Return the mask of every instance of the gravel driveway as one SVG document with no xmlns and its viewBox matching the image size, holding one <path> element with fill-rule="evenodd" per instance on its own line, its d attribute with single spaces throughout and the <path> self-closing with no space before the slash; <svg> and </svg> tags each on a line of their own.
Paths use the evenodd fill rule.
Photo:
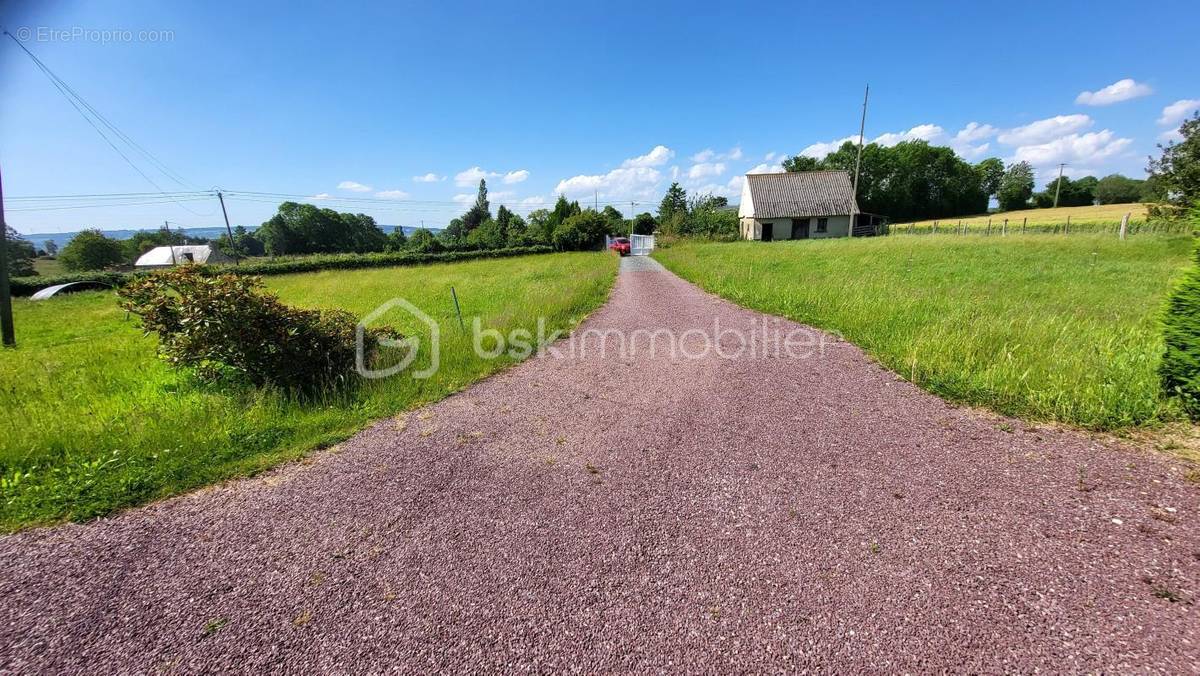
<svg viewBox="0 0 1200 676">
<path fill-rule="evenodd" d="M 536 358 L 426 409 L 375 425 L 341 447 L 250 480 L 237 481 L 92 523 L 31 531 L 0 539 L 0 672 L 287 671 L 291 672 L 580 671 L 1068 671 L 1200 671 L 1200 624 L 1193 604 L 1200 586 L 1200 493 L 1171 462 L 1068 433 L 997 419 L 949 406 L 881 369 L 851 345 L 829 339 L 807 359 L 761 351 L 751 356 L 618 353 L 609 333 L 605 350 Z M 644 259 L 625 263 L 610 301 L 582 329 L 703 329 L 800 329 L 711 297 Z M 680 343 L 694 349 L 703 339 L 697 331 Z"/>
</svg>

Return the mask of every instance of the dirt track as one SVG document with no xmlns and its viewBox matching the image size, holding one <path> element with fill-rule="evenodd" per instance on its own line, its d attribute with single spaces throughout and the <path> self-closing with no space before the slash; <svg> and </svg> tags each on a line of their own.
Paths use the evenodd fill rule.
<svg viewBox="0 0 1200 676">
<path fill-rule="evenodd" d="M 1031 671 L 1128 671 L 1141 666 L 1179 673 L 1200 671 L 1200 625 L 1193 602 L 1200 590 L 1200 492 L 1165 461 L 1068 433 L 1032 428 L 953 408 L 882 370 L 847 343 L 831 342 L 807 360 L 776 355 L 735 358 L 616 354 L 610 334 L 607 353 L 537 358 L 421 412 L 376 425 L 339 449 L 251 480 L 235 482 L 93 523 L 27 532 L 0 539 L 0 671 L 245 671 L 626 670 Z M 584 329 L 703 329 L 762 329 L 764 317 L 718 300 L 641 260 L 644 271 L 624 270 L 608 303 Z"/>
</svg>

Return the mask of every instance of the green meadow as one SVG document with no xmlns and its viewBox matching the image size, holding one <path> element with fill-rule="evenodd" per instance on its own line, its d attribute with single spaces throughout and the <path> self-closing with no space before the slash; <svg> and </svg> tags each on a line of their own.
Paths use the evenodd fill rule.
<svg viewBox="0 0 1200 676">
<path fill-rule="evenodd" d="M 1156 370 L 1163 350 L 1160 327 L 1161 308 L 1173 281 L 1187 263 L 1193 240 L 1189 236 L 1141 235 L 1122 242 L 1115 237 L 1083 234 L 1062 237 L 1038 235 L 984 238 L 943 235 L 782 242 L 680 243 L 654 253 L 673 272 L 740 305 L 839 333 L 892 370 L 929 391 L 956 402 L 1035 420 L 1057 421 L 1096 430 L 1150 426 L 1182 417 L 1176 405 L 1161 396 Z"/>
<path fill-rule="evenodd" d="M 14 300 L 18 348 L 0 351 L 0 402 L 6 413 L 0 420 L 0 528 L 7 530 L 68 519 L 82 520 L 231 477 L 250 474 L 345 439 L 374 420 L 440 399 L 516 361 L 510 357 L 488 360 L 475 356 L 469 334 L 471 318 L 479 316 L 482 326 L 506 332 L 520 327 L 536 334 L 538 318 L 544 318 L 547 332 L 569 329 L 605 301 L 616 273 L 615 257 L 595 253 L 568 253 L 412 267 L 323 272 L 265 278 L 266 284 L 286 302 L 299 306 L 343 308 L 363 317 L 390 298 L 403 297 L 436 320 L 441 335 L 440 368 L 432 378 L 419 380 L 403 375 L 369 381 L 352 376 L 359 383 L 315 399 L 300 400 L 275 391 L 205 384 L 170 368 L 156 356 L 156 338 L 143 336 L 135 318 L 124 315 L 113 292 L 86 292 L 42 302 Z M 425 342 L 429 327 L 398 309 L 379 320 Z M 450 287 L 456 291 L 468 331 L 460 330 Z M 428 367 L 429 350 L 421 350 L 411 369 Z"/>
</svg>

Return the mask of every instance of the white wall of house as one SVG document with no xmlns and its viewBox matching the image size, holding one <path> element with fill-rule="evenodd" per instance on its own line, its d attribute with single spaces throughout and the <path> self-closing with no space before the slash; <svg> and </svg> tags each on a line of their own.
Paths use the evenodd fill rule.
<svg viewBox="0 0 1200 676">
<path fill-rule="evenodd" d="M 760 219 L 745 217 L 740 219 L 741 225 L 741 234 L 744 239 L 762 240 L 762 223 L 773 223 L 773 240 L 791 240 L 792 218 Z M 848 215 L 837 216 L 819 217 L 828 219 L 826 232 L 818 232 L 818 217 L 811 217 L 809 227 L 809 239 L 817 239 L 843 237 L 848 236 L 850 219 Z"/>
</svg>

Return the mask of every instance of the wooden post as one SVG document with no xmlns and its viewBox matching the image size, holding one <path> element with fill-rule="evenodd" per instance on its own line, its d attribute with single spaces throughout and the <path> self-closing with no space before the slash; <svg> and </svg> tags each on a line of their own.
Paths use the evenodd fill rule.
<svg viewBox="0 0 1200 676">
<path fill-rule="evenodd" d="M 989 217 L 986 230 L 985 235 L 990 236 L 992 219 Z"/>
<path fill-rule="evenodd" d="M 1007 226 L 1008 220 L 1009 219 L 1005 218 L 1002 225 L 1002 236 L 1006 236 L 1007 232 Z"/>
<path fill-rule="evenodd" d="M 233 245 L 234 240 L 223 198 L 222 192 L 218 190 L 217 194 L 223 214 L 228 236 L 231 246 L 231 251 L 236 265 L 240 264 L 239 256 L 236 249 Z"/>
<path fill-rule="evenodd" d="M 461 331 L 465 331 L 465 327 L 462 316 L 460 306 L 455 289 L 452 285 L 450 288 L 455 309 Z"/>
<path fill-rule="evenodd" d="M 1027 222 L 1027 217 L 1024 217 L 1021 229 L 1021 233 L 1024 234 L 1026 230 Z"/>
<path fill-rule="evenodd" d="M 1123 241 L 1126 239 L 1128 224 L 1131 214 L 1129 211 L 1123 217 L 1121 221 L 1120 228 L 1120 233 L 1119 238 Z"/>
<path fill-rule="evenodd" d="M 1068 234 L 1070 223 L 1070 221 L 1071 217 L 1069 213 L 1067 217 L 1066 223 L 1064 226 L 1064 234 Z"/>
<path fill-rule="evenodd" d="M 932 234 L 936 234 L 937 232 L 938 221 L 936 219 L 933 223 L 932 230 Z"/>
<path fill-rule="evenodd" d="M 963 226 L 963 221 L 959 219 L 958 228 L 958 234 L 965 234 L 965 230 Z"/>
<path fill-rule="evenodd" d="M 7 224 L 4 217 L 3 196 L 2 184 L 0 186 L 0 334 L 4 347 L 15 347 L 15 336 L 11 302 L 11 294 L 7 256 L 8 252 L 7 235 Z"/>
</svg>

